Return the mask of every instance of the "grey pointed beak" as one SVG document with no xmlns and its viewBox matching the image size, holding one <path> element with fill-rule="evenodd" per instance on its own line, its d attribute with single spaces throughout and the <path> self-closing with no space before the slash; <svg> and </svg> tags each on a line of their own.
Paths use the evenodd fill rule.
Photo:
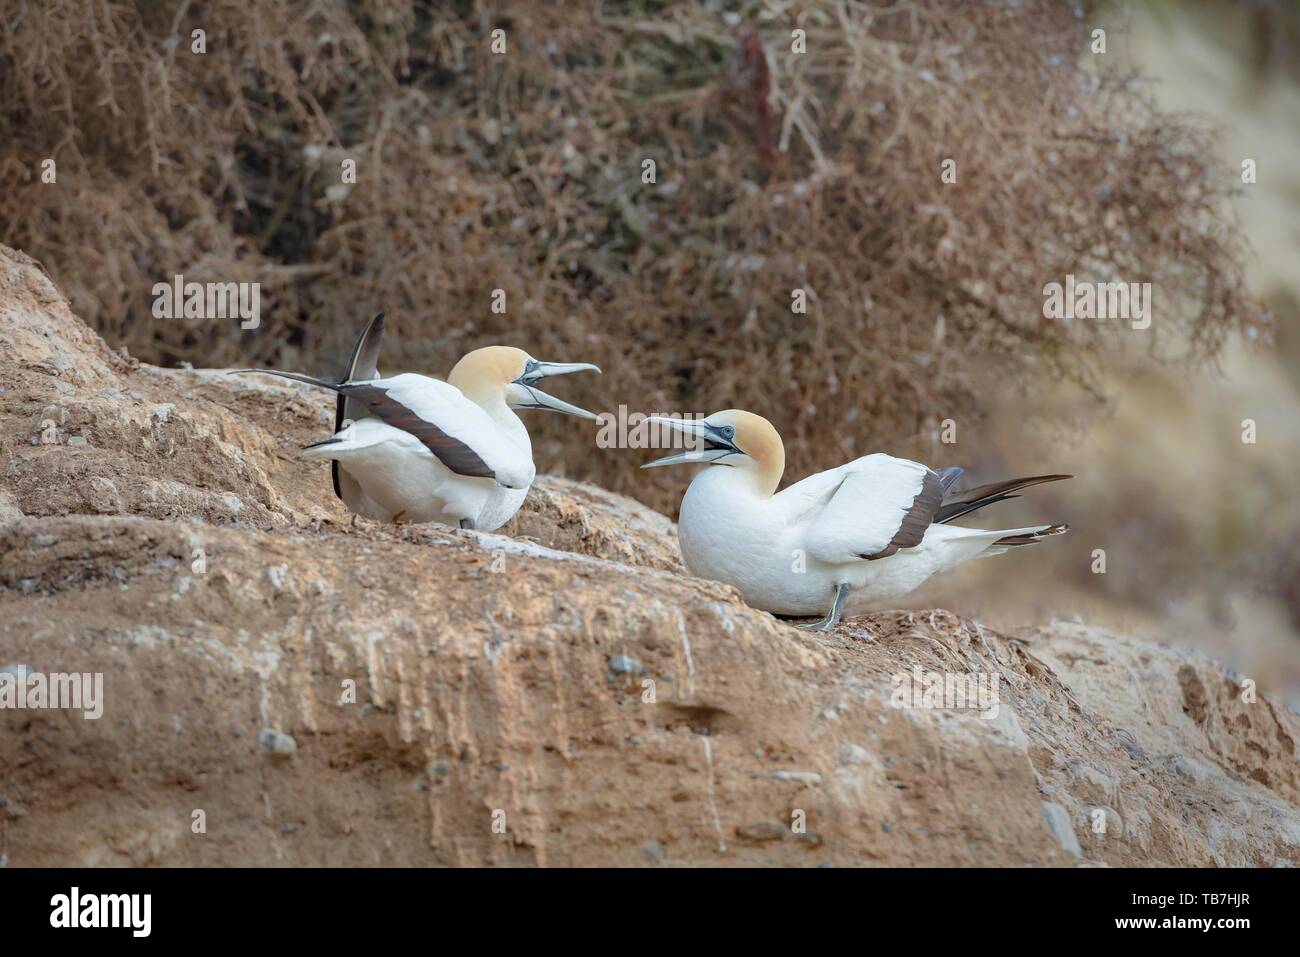
<svg viewBox="0 0 1300 957">
<path fill-rule="evenodd" d="M 542 378 L 558 375 L 564 375 L 582 371 L 593 371 L 600 375 L 602 370 L 596 365 L 589 363 L 557 363 L 534 361 L 530 369 L 526 369 L 521 379 L 526 380 L 526 384 L 530 384 Z"/>
<path fill-rule="evenodd" d="M 549 376 L 562 375 L 583 371 L 601 372 L 599 367 L 590 363 L 555 363 L 530 360 L 523 373 L 513 384 L 519 386 L 524 398 L 520 401 L 513 401 L 509 404 L 514 408 L 529 408 L 548 409 L 595 421 L 599 419 L 597 415 L 543 392 L 535 386 L 538 381 Z"/>
<path fill-rule="evenodd" d="M 518 383 L 528 398 L 521 402 L 509 402 L 512 408 L 548 409 L 595 421 L 600 417 L 593 413 L 554 397 L 534 387 Z"/>
<path fill-rule="evenodd" d="M 715 428 L 703 420 L 670 418 L 652 416 L 645 419 L 646 424 L 668 428 L 687 437 L 687 450 L 653 460 L 642 465 L 643 469 L 679 464 L 706 464 L 739 451 L 737 447 L 722 437 Z"/>
</svg>

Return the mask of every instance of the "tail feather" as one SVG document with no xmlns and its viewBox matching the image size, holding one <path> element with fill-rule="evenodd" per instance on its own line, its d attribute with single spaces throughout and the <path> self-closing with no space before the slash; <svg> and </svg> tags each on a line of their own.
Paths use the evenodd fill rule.
<svg viewBox="0 0 1300 957">
<path fill-rule="evenodd" d="M 307 445 L 301 448 L 303 452 L 320 448 L 331 445 L 343 443 L 342 438 L 336 436 Z"/>
<path fill-rule="evenodd" d="M 984 558 L 1003 554 L 1013 548 L 1034 543 L 1056 535 L 1063 534 L 1068 531 L 1068 525 L 1044 525 L 1021 528 L 983 531 L 969 530 L 972 534 L 972 541 L 985 541 L 986 545 L 972 557 Z"/>
<path fill-rule="evenodd" d="M 1072 478 L 1072 475 L 1054 474 L 1021 478 L 992 483 L 959 492 L 951 499 L 946 499 L 942 506 L 936 511 L 934 521 L 938 523 L 946 523 L 983 507 L 1018 496 L 1010 494 L 1032 486 Z"/>
<path fill-rule="evenodd" d="M 337 433 L 330 437 L 302 447 L 301 456 L 306 460 L 327 459 L 339 462 L 371 457 L 375 448 L 391 441 L 393 430 L 376 418 L 367 418 L 350 423 Z M 358 484 L 357 493 L 362 494 Z"/>
<path fill-rule="evenodd" d="M 1015 546 L 1031 544 L 1049 537 L 1066 533 L 1070 529 L 1067 524 L 1041 526 L 1035 529 L 1015 530 L 1011 533 L 997 539 L 992 545 L 996 546 Z"/>
</svg>

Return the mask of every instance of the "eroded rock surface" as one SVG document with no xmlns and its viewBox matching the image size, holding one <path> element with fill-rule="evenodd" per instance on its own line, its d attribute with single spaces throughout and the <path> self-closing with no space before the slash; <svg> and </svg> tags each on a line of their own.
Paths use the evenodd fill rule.
<svg viewBox="0 0 1300 957">
<path fill-rule="evenodd" d="M 328 433 L 331 403 L 316 391 L 249 377 L 151 368 L 112 351 L 77 319 L 34 262 L 0 246 L 0 670 L 104 673 L 104 717 L 86 721 L 73 711 L 0 709 L 0 858 L 11 865 L 476 864 L 1276 865 L 1300 863 L 1298 718 L 1205 658 L 1063 622 L 1009 637 L 943 610 L 855 618 L 830 635 L 805 633 L 743 605 L 732 590 L 683 573 L 669 520 L 598 488 L 556 479 L 541 481 L 504 535 L 352 522 L 330 492 L 327 468 L 297 458 L 296 448 Z M 994 711 L 893 706 L 897 674 L 927 673 L 996 675 L 999 706 Z"/>
</svg>

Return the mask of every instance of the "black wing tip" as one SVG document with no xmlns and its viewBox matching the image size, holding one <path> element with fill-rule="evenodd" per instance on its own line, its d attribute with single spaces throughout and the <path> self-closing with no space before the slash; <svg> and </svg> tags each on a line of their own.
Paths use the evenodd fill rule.
<svg viewBox="0 0 1300 957">
<path fill-rule="evenodd" d="M 369 366 L 377 367 L 379 349 L 384 330 L 384 312 L 379 312 L 369 321 L 357 337 L 343 376 L 343 382 L 349 382 L 357 377 L 358 365 L 364 358 Z M 363 378 L 371 378 L 367 373 Z"/>
<path fill-rule="evenodd" d="M 936 523 L 947 523 L 977 510 L 996 503 L 1021 496 L 1014 493 L 1033 487 L 1052 482 L 1075 478 L 1070 474 L 1050 474 L 1046 475 L 1031 476 L 991 483 L 951 493 L 953 500 L 941 505 L 936 514 Z"/>
</svg>

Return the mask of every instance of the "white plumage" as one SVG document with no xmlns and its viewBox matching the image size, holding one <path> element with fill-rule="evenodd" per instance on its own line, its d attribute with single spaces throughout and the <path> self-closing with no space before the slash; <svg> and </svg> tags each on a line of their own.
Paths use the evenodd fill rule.
<svg viewBox="0 0 1300 957">
<path fill-rule="evenodd" d="M 511 489 L 526 488 L 533 481 L 535 470 L 531 456 L 531 443 L 525 426 L 502 399 L 504 410 L 495 415 L 471 401 L 456 386 L 418 374 L 406 373 L 389 378 L 376 380 L 370 384 L 385 391 L 388 397 L 407 409 L 417 417 L 473 451 L 495 475 L 495 483 Z"/>
<path fill-rule="evenodd" d="M 516 425 L 498 422 L 449 383 L 410 373 L 370 382 L 421 420 L 472 451 L 494 473 L 492 478 L 455 473 L 414 434 L 371 415 L 346 426 L 329 441 L 303 450 L 305 459 L 335 459 L 358 484 L 360 495 L 355 511 L 380 521 L 433 522 L 456 525 L 464 521 L 481 530 L 490 532 L 509 520 L 522 503 L 535 476 L 528 433 L 512 412 Z"/>
<path fill-rule="evenodd" d="M 680 509 L 678 532 L 683 559 L 692 574 L 734 585 L 750 605 L 778 614 L 795 616 L 827 614 L 821 626 L 832 627 L 842 613 L 858 613 L 875 604 L 904 596 L 933 576 L 975 557 L 996 554 L 1065 530 L 1064 526 L 1043 525 L 1017 529 L 981 530 L 941 524 L 949 519 L 1010 496 L 1016 489 L 1068 476 L 1041 476 L 990 485 L 963 494 L 950 491 L 962 470 L 950 469 L 938 473 L 919 463 L 882 454 L 869 455 L 805 479 L 776 494 L 785 460 L 779 435 L 764 418 L 732 409 L 693 423 L 665 419 L 700 444 L 698 450 L 648 464 L 709 463 L 691 482 Z"/>
<path fill-rule="evenodd" d="M 875 454 L 860 458 L 837 468 L 810 476 L 777 494 L 781 511 L 794 524 L 807 524 L 806 543 L 809 554 L 826 563 L 850 562 L 885 549 L 899 528 L 905 514 L 921 491 L 929 469 L 918 463 L 882 454 Z"/>
<path fill-rule="evenodd" d="M 599 368 L 585 363 L 568 364 L 537 362 L 521 350 L 496 346 L 473 351 L 458 363 L 446 382 L 410 372 L 381 378 L 376 365 L 384 317 L 375 317 L 358 339 L 345 381 L 335 384 L 292 373 L 264 370 L 238 370 L 271 374 L 328 388 L 339 394 L 334 436 L 304 449 L 304 458 L 333 460 L 335 493 L 357 514 L 380 521 L 438 522 L 489 531 L 501 527 L 520 507 L 535 476 L 530 437 L 514 408 L 548 408 L 594 420 L 595 415 L 539 391 L 535 383 L 543 377 Z"/>
</svg>

